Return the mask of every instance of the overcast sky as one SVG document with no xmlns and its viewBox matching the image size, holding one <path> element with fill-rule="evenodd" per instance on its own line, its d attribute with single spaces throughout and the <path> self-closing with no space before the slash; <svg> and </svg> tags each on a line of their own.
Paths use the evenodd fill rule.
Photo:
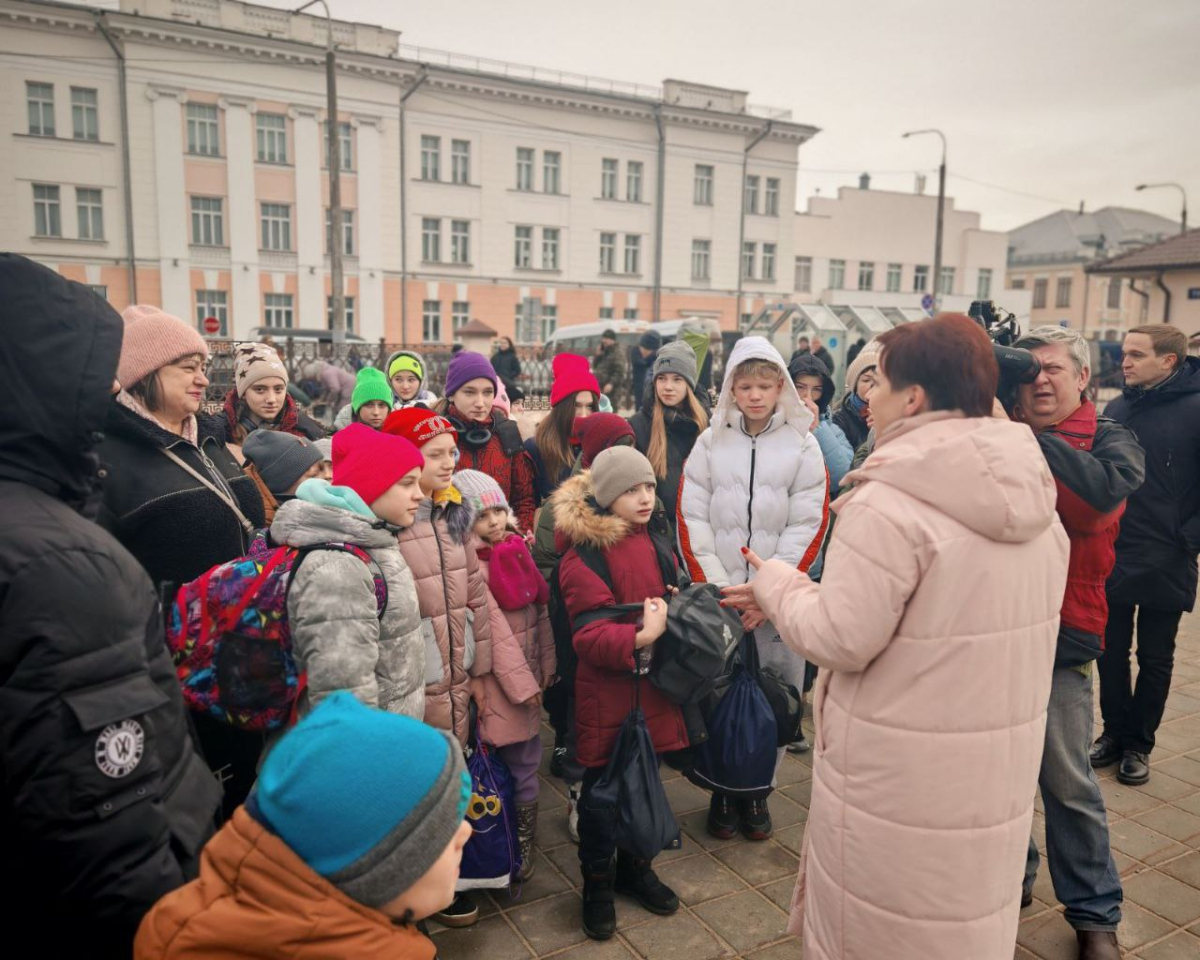
<svg viewBox="0 0 1200 960">
<path fill-rule="evenodd" d="M 1196 209 L 1191 222 L 1200 227 L 1200 0 L 730 0 L 718 3 L 707 0 L 462 0 L 414 3 L 391 0 L 328 0 L 335 18 L 382 24 L 403 31 L 400 42 L 655 85 L 669 77 L 749 90 L 751 102 L 789 108 L 795 120 L 822 128 L 800 152 L 799 209 L 816 190 L 827 196 L 869 171 L 879 189 L 912 190 L 916 170 L 935 171 L 940 155 L 936 136 L 901 140 L 904 130 L 939 126 L 949 140 L 948 191 L 960 208 L 981 211 L 985 228 L 1008 229 L 1062 207 L 1136 206 L 1179 219 L 1178 190 L 1133 191 L 1138 183 L 1175 180 L 1189 190 Z M 260 0 L 276 7 L 296 6 L 300 0 Z"/>
</svg>

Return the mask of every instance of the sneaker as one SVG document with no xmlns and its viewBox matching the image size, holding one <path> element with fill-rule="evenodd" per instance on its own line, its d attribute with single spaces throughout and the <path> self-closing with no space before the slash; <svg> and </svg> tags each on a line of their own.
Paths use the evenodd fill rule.
<svg viewBox="0 0 1200 960">
<path fill-rule="evenodd" d="M 658 915 L 667 916 L 674 914 L 679 908 L 679 900 L 675 893 L 661 881 L 653 870 L 649 860 L 637 860 L 618 851 L 614 888 L 618 892 L 631 896 L 647 910 Z"/>
<path fill-rule="evenodd" d="M 611 864 L 600 864 L 583 870 L 582 910 L 582 927 L 585 934 L 591 939 L 601 941 L 610 939 L 616 931 L 616 918 L 614 900 L 614 872 Z"/>
<path fill-rule="evenodd" d="M 711 799 L 707 823 L 707 830 L 710 835 L 718 839 L 724 840 L 731 839 L 737 832 L 739 824 L 739 815 L 737 807 L 729 796 L 714 793 Z"/>
<path fill-rule="evenodd" d="M 577 845 L 580 841 L 578 824 L 579 820 L 579 813 L 578 809 L 580 794 L 578 786 L 569 786 L 568 791 L 567 820 L 567 829 L 570 840 Z"/>
<path fill-rule="evenodd" d="M 479 920 L 479 909 L 468 895 L 464 893 L 457 893 L 453 903 L 442 911 L 434 914 L 431 918 L 442 925 L 449 928 L 462 928 L 474 925 Z"/>
<path fill-rule="evenodd" d="M 1141 785 L 1147 783 L 1150 777 L 1150 772 L 1148 764 L 1148 754 L 1132 750 L 1125 750 L 1123 754 L 1117 774 L 1118 781 L 1127 785 Z"/>
<path fill-rule="evenodd" d="M 741 828 L 745 837 L 752 841 L 764 841 L 770 838 L 773 831 L 773 827 L 767 803 L 765 799 L 745 801 L 739 805 L 741 817 Z"/>
<path fill-rule="evenodd" d="M 1104 767 L 1118 762 L 1122 756 L 1122 750 L 1118 740 L 1104 732 L 1094 743 L 1089 754 L 1090 765 L 1094 768 Z"/>
<path fill-rule="evenodd" d="M 564 778 L 564 766 L 567 750 L 565 746 L 556 745 L 553 750 L 549 766 L 549 771 L 551 775 L 559 779 Z"/>
<path fill-rule="evenodd" d="M 806 752 L 810 749 L 810 745 L 803 733 L 799 739 L 787 745 L 786 750 L 791 753 L 802 753 Z"/>
</svg>

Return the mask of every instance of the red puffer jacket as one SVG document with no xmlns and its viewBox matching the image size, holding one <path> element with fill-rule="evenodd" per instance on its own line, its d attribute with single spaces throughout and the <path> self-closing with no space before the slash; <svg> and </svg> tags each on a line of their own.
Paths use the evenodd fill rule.
<svg viewBox="0 0 1200 960">
<path fill-rule="evenodd" d="M 559 541 L 586 544 L 602 550 L 614 583 L 612 589 L 591 570 L 571 547 L 564 553 L 559 572 L 562 599 L 572 620 L 585 611 L 614 604 L 641 603 L 648 597 L 662 596 L 666 591 L 653 542 L 644 526 L 634 529 L 628 523 L 595 507 L 589 471 L 565 481 L 551 498 Z M 573 644 L 579 659 L 576 677 L 577 756 L 582 766 L 595 767 L 607 764 L 618 733 L 635 702 L 634 646 L 638 615 L 632 614 L 618 619 L 593 621 L 574 632 Z M 689 744 L 681 710 L 644 678 L 640 680 L 641 706 L 657 753 L 682 749 Z"/>
<path fill-rule="evenodd" d="M 467 421 L 451 404 L 445 414 L 456 427 L 460 459 L 456 469 L 470 469 L 482 472 L 496 479 L 516 516 L 521 532 L 528 532 L 534 529 L 536 504 L 534 464 L 522 441 L 517 443 L 518 451 L 511 456 L 505 453 L 500 434 L 501 429 L 512 429 L 518 442 L 520 435 L 516 423 L 509 420 L 500 410 L 492 410 L 491 438 L 481 446 L 467 444 L 466 436 L 472 426 L 488 429 L 488 424 L 477 424 Z"/>
</svg>

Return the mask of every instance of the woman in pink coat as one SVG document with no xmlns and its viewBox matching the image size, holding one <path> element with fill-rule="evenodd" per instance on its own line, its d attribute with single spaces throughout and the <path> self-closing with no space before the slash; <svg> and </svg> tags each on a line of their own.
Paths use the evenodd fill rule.
<svg viewBox="0 0 1200 960">
<path fill-rule="evenodd" d="M 879 441 L 862 468 L 850 476 L 856 488 L 836 503 L 838 521 L 820 586 L 788 564 L 748 557 L 758 572 L 750 584 L 726 589 L 728 602 L 742 609 L 759 607 L 792 649 L 821 668 L 814 697 L 815 742 L 812 798 L 789 928 L 803 938 L 804 960 L 1011 960 L 1017 935 L 1020 890 L 1044 735 L 1058 622 L 1067 573 L 1068 541 L 1055 515 L 1055 483 L 1031 433 L 1020 425 L 990 417 L 998 373 L 987 336 L 964 315 L 947 315 L 898 328 L 881 336 L 880 384 L 870 398 Z"/>
</svg>

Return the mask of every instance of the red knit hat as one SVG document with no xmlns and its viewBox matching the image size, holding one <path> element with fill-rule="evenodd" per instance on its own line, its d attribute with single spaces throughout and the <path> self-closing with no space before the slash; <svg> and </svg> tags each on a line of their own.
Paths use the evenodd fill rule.
<svg viewBox="0 0 1200 960">
<path fill-rule="evenodd" d="M 388 415 L 381 428 L 384 433 L 404 438 L 419 448 L 435 437 L 447 433 L 455 437 L 457 443 L 457 432 L 449 420 L 422 407 L 415 406 L 394 411 Z"/>
<path fill-rule="evenodd" d="M 582 452 L 582 466 L 589 469 L 598 453 L 615 445 L 623 438 L 627 437 L 632 440 L 636 437 L 634 431 L 625 419 L 615 414 L 607 413 L 597 413 L 584 418 L 576 418 L 573 427 L 573 435 L 578 438 Z"/>
<path fill-rule="evenodd" d="M 555 356 L 552 362 L 552 382 L 550 401 L 552 406 L 574 393 L 580 391 L 591 391 L 598 401 L 601 392 L 598 382 L 590 369 L 587 358 L 575 354 L 563 353 Z"/>
<path fill-rule="evenodd" d="M 424 459 L 419 450 L 406 439 L 381 433 L 365 424 L 356 422 L 338 431 L 332 440 L 333 481 L 335 485 L 352 488 L 369 507 L 393 485 L 415 468 L 424 468 Z"/>
</svg>

